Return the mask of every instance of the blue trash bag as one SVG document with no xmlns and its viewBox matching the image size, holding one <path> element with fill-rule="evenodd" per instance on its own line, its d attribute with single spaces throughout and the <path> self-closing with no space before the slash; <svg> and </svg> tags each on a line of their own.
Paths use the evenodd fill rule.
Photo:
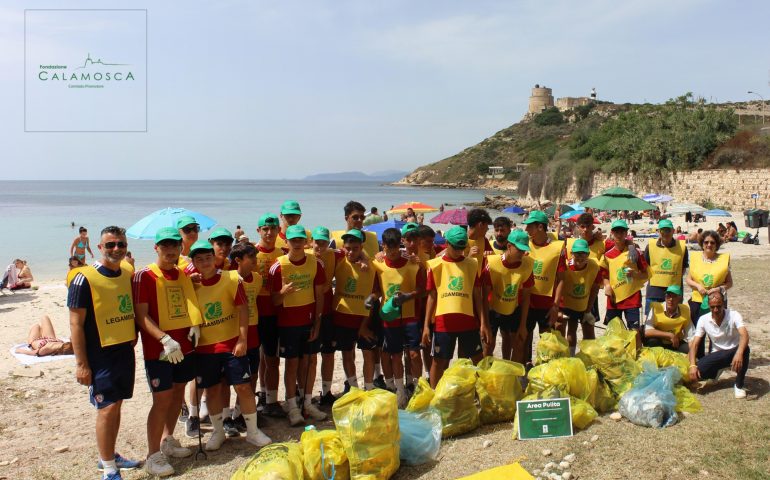
<svg viewBox="0 0 770 480">
<path fill-rule="evenodd" d="M 398 411 L 399 420 L 400 440 L 400 457 L 403 462 L 409 465 L 419 465 L 437 459 L 439 452 L 442 433 L 442 423 L 440 413 L 431 408 L 418 413 L 402 410 Z"/>
<path fill-rule="evenodd" d="M 636 425 L 658 428 L 666 427 L 676 424 L 678 420 L 676 409 L 677 402 L 673 390 L 682 376 L 676 368 L 672 366 L 660 369 L 650 362 L 644 362 L 643 370 L 634 381 L 634 386 L 622 396 L 619 402 L 619 410 L 622 415 Z"/>
</svg>

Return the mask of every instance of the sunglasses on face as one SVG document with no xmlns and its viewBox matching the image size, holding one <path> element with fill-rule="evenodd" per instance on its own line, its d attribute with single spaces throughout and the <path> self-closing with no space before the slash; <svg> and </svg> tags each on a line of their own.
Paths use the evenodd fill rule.
<svg viewBox="0 0 770 480">
<path fill-rule="evenodd" d="M 351 215 L 350 218 L 355 221 L 361 221 L 365 219 L 365 216 L 363 215 Z"/>
<path fill-rule="evenodd" d="M 703 244 L 706 245 L 712 244 L 714 245 L 717 243 L 714 241 L 704 241 Z"/>
<path fill-rule="evenodd" d="M 194 232 L 199 232 L 200 230 L 200 226 L 198 225 L 191 225 L 193 226 L 188 226 L 182 227 L 182 230 L 183 232 L 188 234 Z"/>
<path fill-rule="evenodd" d="M 103 248 L 110 250 L 116 248 L 122 249 L 127 248 L 127 242 L 119 241 L 117 242 L 107 242 L 103 244 Z"/>
</svg>

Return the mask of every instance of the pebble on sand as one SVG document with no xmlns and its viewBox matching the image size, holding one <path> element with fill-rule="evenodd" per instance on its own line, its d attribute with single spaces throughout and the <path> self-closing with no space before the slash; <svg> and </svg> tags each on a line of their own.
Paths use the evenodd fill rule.
<svg viewBox="0 0 770 480">
<path fill-rule="evenodd" d="M 549 449 L 546 449 L 542 450 L 542 455 L 544 456 L 548 456 L 552 455 L 552 451 Z"/>
<path fill-rule="evenodd" d="M 483 444 L 483 448 L 488 448 L 492 446 L 493 442 L 489 440 L 484 440 Z"/>
<path fill-rule="evenodd" d="M 68 451 L 69 450 L 69 446 L 59 446 L 58 448 L 57 446 L 54 450 L 55 453 L 63 453 Z"/>
<path fill-rule="evenodd" d="M 599 435 L 593 435 L 590 440 L 592 441 L 590 442 L 595 442 L 599 439 Z"/>
<path fill-rule="evenodd" d="M 614 413 L 610 414 L 609 418 L 615 421 L 619 421 L 622 419 L 622 415 L 618 412 L 612 412 Z"/>
<path fill-rule="evenodd" d="M 570 453 L 563 458 L 564 461 L 572 463 L 575 461 L 576 457 L 577 456 L 573 453 Z"/>
</svg>

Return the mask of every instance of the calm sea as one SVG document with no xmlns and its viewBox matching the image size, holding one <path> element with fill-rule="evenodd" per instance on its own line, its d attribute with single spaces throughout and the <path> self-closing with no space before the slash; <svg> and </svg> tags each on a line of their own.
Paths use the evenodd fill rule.
<svg viewBox="0 0 770 480">
<path fill-rule="evenodd" d="M 27 259 L 37 281 L 64 279 L 70 246 L 79 226 L 88 227 L 94 253 L 99 232 L 105 226 L 115 224 L 126 228 L 151 212 L 167 207 L 184 207 L 207 215 L 217 220 L 218 224 L 232 230 L 239 224 L 254 241 L 258 238 L 255 231 L 258 217 L 266 212 L 278 213 L 279 206 L 286 199 L 298 200 L 303 211 L 302 224 L 308 228 L 323 225 L 331 229 L 341 229 L 344 225 L 343 205 L 353 198 L 369 208 L 375 206 L 381 211 L 406 201 L 421 201 L 438 207 L 441 203 L 461 205 L 466 202 L 481 201 L 485 192 L 476 190 L 456 190 L 387 186 L 372 182 L 253 181 L 81 181 L 0 181 L 0 223 L 3 233 L 0 237 L 0 265 L 2 269 L 15 258 Z M 137 259 L 137 265 L 145 265 L 154 259 L 152 241 L 129 239 L 129 248 Z M 436 214 L 426 214 L 427 219 Z"/>
</svg>

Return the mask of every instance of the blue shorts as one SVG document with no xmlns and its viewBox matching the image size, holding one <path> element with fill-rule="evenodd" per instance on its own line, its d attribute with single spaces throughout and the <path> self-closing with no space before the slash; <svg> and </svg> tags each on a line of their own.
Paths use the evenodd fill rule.
<svg viewBox="0 0 770 480">
<path fill-rule="evenodd" d="M 197 374 L 197 386 L 200 388 L 208 388 L 220 383 L 223 377 L 224 377 L 229 385 L 237 385 L 250 382 L 251 376 L 248 356 L 236 357 L 230 352 L 223 353 L 199 353 L 197 356 L 196 368 Z"/>
<path fill-rule="evenodd" d="M 505 333 L 509 333 L 517 331 L 520 320 L 520 309 L 516 308 L 511 314 L 507 315 L 499 313 L 493 310 L 489 312 L 491 332 L 493 339 L 497 337 L 498 330 Z M 514 330 L 514 324 L 516 327 Z"/>
<path fill-rule="evenodd" d="M 383 328 L 383 343 L 382 348 L 384 352 L 393 354 L 402 353 L 404 349 L 405 336 L 403 327 L 399 326 L 400 327 L 387 327 Z"/>
<path fill-rule="evenodd" d="M 249 349 L 247 351 L 247 356 L 249 360 L 249 364 L 250 370 L 252 375 L 256 375 L 259 371 L 260 355 L 260 347 Z"/>
<path fill-rule="evenodd" d="M 527 327 L 528 332 L 533 332 L 536 324 L 538 327 L 538 331 L 541 332 L 547 331 L 551 329 L 548 319 L 548 314 L 551 309 L 537 309 L 530 307 L 528 312 Z M 518 329 L 519 322 L 515 322 L 514 331 Z"/>
<path fill-rule="evenodd" d="M 353 328 L 340 326 L 335 326 L 335 337 L 336 349 L 339 351 L 352 351 L 356 346 L 361 350 L 372 350 L 380 346 L 380 339 L 382 336 L 377 330 L 373 330 L 374 336 L 375 338 L 371 341 L 359 336 L 357 328 Z"/>
<path fill-rule="evenodd" d="M 275 357 L 278 355 L 278 347 L 279 337 L 277 324 L 278 320 L 278 316 L 260 316 L 257 327 L 262 349 L 266 356 Z"/>
<path fill-rule="evenodd" d="M 332 354 L 336 351 L 335 344 L 336 346 L 335 337 L 335 327 L 333 321 L 333 314 L 331 313 L 321 315 L 321 326 L 319 336 L 319 349 L 321 354 Z"/>
<path fill-rule="evenodd" d="M 436 358 L 450 360 L 454 354 L 455 344 L 457 344 L 459 352 L 465 357 L 469 358 L 482 353 L 480 334 L 479 330 L 473 330 L 458 332 L 434 332 L 432 344 L 432 356 Z"/>
<path fill-rule="evenodd" d="M 624 309 L 608 309 L 606 312 L 605 319 L 610 320 L 617 317 L 621 318 L 625 318 L 626 325 L 629 330 L 638 330 L 640 327 L 640 307 Z"/>
<path fill-rule="evenodd" d="M 133 394 L 135 374 L 135 359 L 133 346 L 129 344 L 125 347 L 103 350 L 97 359 L 89 356 L 89 364 L 92 375 L 92 383 L 89 387 L 89 395 L 90 401 L 98 410 L 123 400 L 131 398 Z"/>
<path fill-rule="evenodd" d="M 195 353 L 186 354 L 182 361 L 176 364 L 171 363 L 163 360 L 145 360 L 145 370 L 148 383 L 151 392 L 156 393 L 170 390 L 174 384 L 185 384 L 195 378 L 196 357 Z"/>
<path fill-rule="evenodd" d="M 292 358 L 298 358 L 308 354 L 313 350 L 313 345 L 308 341 L 310 336 L 312 326 L 306 326 L 284 327 L 278 327 L 279 341 L 279 349 L 280 357 L 289 359 Z M 314 343 L 318 343 L 317 339 Z"/>
<path fill-rule="evenodd" d="M 419 322 L 411 322 L 403 324 L 404 340 L 404 349 L 415 351 L 419 351 L 421 349 L 422 333 L 422 324 Z"/>
</svg>

